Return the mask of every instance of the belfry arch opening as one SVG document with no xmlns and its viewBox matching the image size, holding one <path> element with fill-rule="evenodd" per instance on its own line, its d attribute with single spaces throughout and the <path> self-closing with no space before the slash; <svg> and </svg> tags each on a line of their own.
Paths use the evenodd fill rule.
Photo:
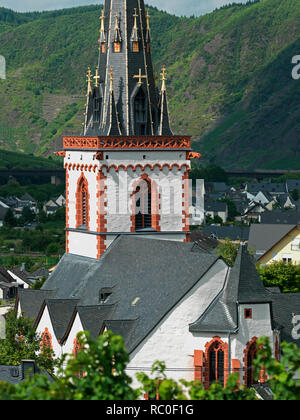
<svg viewBox="0 0 300 420">
<path fill-rule="evenodd" d="M 143 229 L 152 228 L 152 193 L 151 182 L 146 179 L 142 179 L 138 184 L 135 189 L 134 196 L 134 205 L 135 213 L 134 211 L 135 219 L 135 230 L 137 231 Z"/>
</svg>

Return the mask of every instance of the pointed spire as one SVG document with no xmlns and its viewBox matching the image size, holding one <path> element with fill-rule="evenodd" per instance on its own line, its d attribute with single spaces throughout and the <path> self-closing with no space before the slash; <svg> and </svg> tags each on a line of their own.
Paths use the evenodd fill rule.
<svg viewBox="0 0 300 420">
<path fill-rule="evenodd" d="M 147 24 L 146 29 L 146 43 L 149 44 L 150 44 L 151 40 L 151 35 L 150 20 L 149 9 L 147 9 L 146 20 Z"/>
<path fill-rule="evenodd" d="M 167 67 L 163 66 L 161 75 L 161 79 L 162 83 L 161 90 L 160 109 L 161 113 L 160 120 L 159 135 L 163 135 L 163 133 L 168 133 L 169 135 L 172 134 L 170 127 L 169 120 L 168 102 L 167 99 L 167 90 L 166 86 L 167 74 L 166 68 Z"/>
<path fill-rule="evenodd" d="M 162 78 L 161 79 L 162 83 L 161 92 L 166 92 L 167 89 L 166 88 L 167 73 L 166 68 L 167 67 L 163 66 L 161 76 Z"/>
<path fill-rule="evenodd" d="M 131 42 L 139 42 L 140 39 L 138 31 L 137 19 L 138 17 L 137 10 L 135 7 L 134 12 L 134 16 L 133 14 L 134 20 L 134 24 L 131 37 Z"/>
<path fill-rule="evenodd" d="M 114 38 L 114 42 L 119 43 L 123 42 L 122 41 L 121 33 L 120 29 L 119 20 L 119 13 L 116 13 L 115 18 L 115 29 Z"/>
</svg>

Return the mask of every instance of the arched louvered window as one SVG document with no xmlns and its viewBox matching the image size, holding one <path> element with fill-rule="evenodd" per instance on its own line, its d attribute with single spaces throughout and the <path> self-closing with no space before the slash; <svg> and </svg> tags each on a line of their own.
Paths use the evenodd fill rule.
<svg viewBox="0 0 300 420">
<path fill-rule="evenodd" d="M 210 348 L 208 353 L 209 357 L 209 385 L 214 384 L 212 383 L 218 382 L 224 385 L 224 352 L 219 342 L 215 342 Z"/>
<path fill-rule="evenodd" d="M 89 220 L 89 202 L 88 185 L 87 181 L 83 175 L 78 182 L 77 197 L 77 205 L 76 203 L 77 211 L 76 219 L 77 223 L 77 227 L 84 227 L 88 228 Z"/>
<path fill-rule="evenodd" d="M 101 98 L 97 97 L 95 97 L 94 100 L 94 119 L 93 117 L 94 123 L 99 123 L 100 121 L 101 102 Z"/>
<path fill-rule="evenodd" d="M 135 194 L 135 230 L 138 230 L 152 227 L 152 207 L 151 203 L 152 199 L 151 190 L 151 182 L 145 179 L 141 180 L 136 189 Z"/>
</svg>

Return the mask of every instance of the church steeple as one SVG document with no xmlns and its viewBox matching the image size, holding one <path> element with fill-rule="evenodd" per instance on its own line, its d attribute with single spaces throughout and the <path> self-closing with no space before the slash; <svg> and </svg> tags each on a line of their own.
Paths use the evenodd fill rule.
<svg viewBox="0 0 300 420">
<path fill-rule="evenodd" d="M 164 102 L 155 85 L 154 75 L 151 56 L 150 19 L 149 12 L 145 12 L 144 0 L 105 0 L 105 5 L 100 18 L 101 22 L 99 45 L 98 73 L 95 86 L 89 94 L 87 110 L 87 116 L 84 126 L 84 136 L 108 136 L 118 133 L 122 136 L 139 136 L 172 135 L 169 124 L 169 117 L 161 106 L 165 107 Z M 110 70 L 114 73 L 114 106 L 112 108 L 112 97 L 110 90 Z M 113 126 L 112 121 L 117 121 L 118 127 Z M 113 111 L 117 115 L 111 115 L 111 106 Z"/>
</svg>

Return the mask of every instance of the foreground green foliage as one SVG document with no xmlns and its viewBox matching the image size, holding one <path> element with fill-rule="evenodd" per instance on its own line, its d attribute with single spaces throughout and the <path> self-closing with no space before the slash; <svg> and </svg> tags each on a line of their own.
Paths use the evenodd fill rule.
<svg viewBox="0 0 300 420">
<path fill-rule="evenodd" d="M 260 276 L 264 283 L 265 287 L 279 287 L 282 293 L 295 293 L 300 292 L 300 265 L 296 265 L 292 263 L 276 262 L 272 262 L 271 264 L 263 266 L 259 266 L 258 269 Z"/>
<path fill-rule="evenodd" d="M 236 259 L 239 247 L 239 246 L 233 243 L 230 239 L 226 239 L 225 242 L 220 243 L 216 249 L 216 253 L 221 256 L 230 267 L 233 267 Z"/>
<path fill-rule="evenodd" d="M 202 384 L 198 381 L 188 382 L 183 380 L 178 382 L 167 378 L 165 373 L 166 367 L 164 363 L 156 362 L 153 366 L 151 376 L 144 373 L 138 373 L 137 377 L 141 385 L 136 391 L 132 387 L 132 379 L 126 375 L 126 367 L 129 361 L 129 357 L 125 349 L 123 339 L 107 331 L 95 341 L 91 339 L 89 333 L 80 333 L 78 337 L 81 349 L 75 357 L 71 355 L 64 357 L 61 361 L 56 379 L 52 382 L 44 376 L 36 375 L 17 385 L 11 385 L 4 383 L 0 383 L 0 400 L 135 400 L 142 397 L 146 394 L 151 399 L 156 399 L 157 393 L 162 401 L 179 400 L 254 400 L 258 399 L 253 389 L 247 389 L 239 386 L 238 374 L 233 374 L 228 379 L 225 389 L 218 383 L 212 385 L 209 390 L 205 390 Z M 300 400 L 300 389 L 293 378 L 295 374 L 300 371 L 300 350 L 294 344 L 283 344 L 283 357 L 280 363 L 273 359 L 268 339 L 262 337 L 258 344 L 258 354 L 255 364 L 258 378 L 262 366 L 264 366 L 269 379 L 269 384 L 274 394 L 274 399 L 293 400 Z"/>
</svg>

